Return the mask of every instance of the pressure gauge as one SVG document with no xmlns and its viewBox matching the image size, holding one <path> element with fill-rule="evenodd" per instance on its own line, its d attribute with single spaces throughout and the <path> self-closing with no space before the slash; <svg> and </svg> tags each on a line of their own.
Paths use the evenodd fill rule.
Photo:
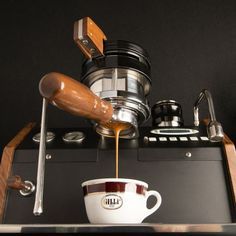
<svg viewBox="0 0 236 236">
<path fill-rule="evenodd" d="M 82 132 L 78 131 L 74 131 L 74 132 L 65 133 L 64 137 L 63 135 L 63 139 L 65 142 L 72 143 L 79 143 L 83 141 L 85 137 L 85 134 Z"/>
</svg>

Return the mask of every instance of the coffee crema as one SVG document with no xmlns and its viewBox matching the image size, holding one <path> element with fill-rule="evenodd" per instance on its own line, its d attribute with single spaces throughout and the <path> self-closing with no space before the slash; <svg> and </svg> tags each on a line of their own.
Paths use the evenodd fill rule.
<svg viewBox="0 0 236 236">
<path fill-rule="evenodd" d="M 116 146 L 115 157 L 115 177 L 118 178 L 119 178 L 119 136 L 121 131 L 128 129 L 131 127 L 131 124 L 130 124 L 126 122 L 116 122 L 112 121 L 110 122 L 105 124 L 104 127 L 108 128 L 112 130 L 113 130 L 115 137 Z"/>
</svg>

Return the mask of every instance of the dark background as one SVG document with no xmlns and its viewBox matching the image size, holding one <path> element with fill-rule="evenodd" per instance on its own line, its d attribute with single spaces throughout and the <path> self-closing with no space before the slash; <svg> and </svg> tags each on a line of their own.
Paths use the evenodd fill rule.
<svg viewBox="0 0 236 236">
<path fill-rule="evenodd" d="M 82 54 L 73 41 L 73 21 L 89 15 L 103 30 L 109 39 L 122 39 L 136 42 L 141 45 L 149 52 L 152 64 L 152 89 L 149 99 L 151 105 L 162 99 L 174 99 L 180 102 L 182 106 L 186 125 L 193 124 L 192 112 L 193 104 L 199 92 L 204 88 L 209 89 L 213 95 L 217 118 L 221 122 L 226 133 L 235 141 L 236 137 L 236 128 L 235 124 L 236 108 L 236 1 L 199 1 L 139 0 L 121 0 L 117 1 L 107 0 L 100 1 L 96 0 L 33 1 L 13 0 L 0 1 L 0 86 L 1 90 L 0 141 L 1 150 L 12 137 L 29 121 L 35 121 L 39 122 L 41 113 L 41 98 L 38 91 L 38 84 L 41 77 L 48 72 L 57 71 L 79 79 L 81 70 Z M 74 117 L 50 106 L 48 127 L 79 127 L 88 125 L 87 121 L 79 117 Z M 202 108 L 201 117 L 208 115 L 203 104 Z"/>
</svg>

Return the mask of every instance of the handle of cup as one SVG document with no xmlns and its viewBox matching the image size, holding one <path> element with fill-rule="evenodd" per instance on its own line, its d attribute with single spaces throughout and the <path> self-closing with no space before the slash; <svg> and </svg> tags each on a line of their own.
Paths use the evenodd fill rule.
<svg viewBox="0 0 236 236">
<path fill-rule="evenodd" d="M 150 196 L 152 196 L 156 197 L 157 201 L 155 205 L 151 208 L 150 209 L 146 208 L 146 214 L 145 218 L 147 217 L 156 211 L 160 206 L 162 202 L 162 198 L 160 194 L 157 191 L 151 190 L 147 192 L 146 195 L 146 202 Z"/>
</svg>

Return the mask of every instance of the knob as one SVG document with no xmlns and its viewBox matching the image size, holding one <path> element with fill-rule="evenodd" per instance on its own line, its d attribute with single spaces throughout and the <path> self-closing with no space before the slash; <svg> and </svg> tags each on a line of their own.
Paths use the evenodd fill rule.
<svg viewBox="0 0 236 236">
<path fill-rule="evenodd" d="M 223 128 L 222 127 L 220 123 L 216 121 L 212 121 L 208 124 L 207 129 L 208 136 L 210 140 L 210 141 L 215 142 L 219 142 L 223 140 L 224 136 Z"/>
<path fill-rule="evenodd" d="M 13 176 L 10 176 L 7 181 L 7 183 L 8 187 L 12 189 L 19 190 L 20 194 L 23 196 L 27 196 L 31 194 L 35 191 L 35 186 L 31 181 L 25 180 L 27 181 L 22 181 L 21 177 L 17 175 Z"/>
<path fill-rule="evenodd" d="M 164 127 L 176 127 L 183 126 L 184 122 L 183 118 L 181 105 L 177 102 L 173 100 L 161 100 L 163 101 L 158 101 L 152 108 L 152 112 L 153 126 Z"/>
</svg>

